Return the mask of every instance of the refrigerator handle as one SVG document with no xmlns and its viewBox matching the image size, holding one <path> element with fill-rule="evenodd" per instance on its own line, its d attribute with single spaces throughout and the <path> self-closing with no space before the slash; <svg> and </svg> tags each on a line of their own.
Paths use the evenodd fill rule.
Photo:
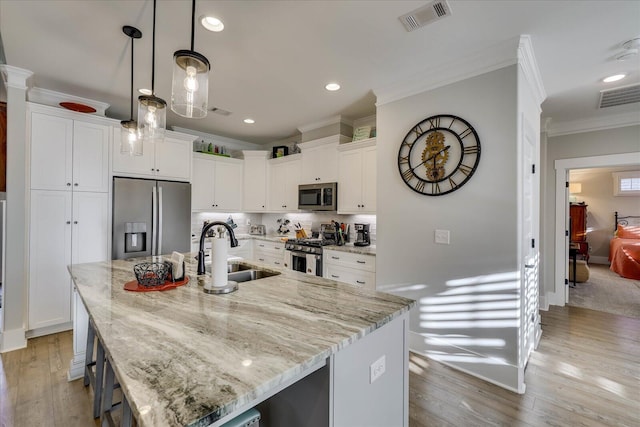
<svg viewBox="0 0 640 427">
<path fill-rule="evenodd" d="M 157 210 L 156 190 L 156 186 L 153 186 L 152 189 L 152 242 L 151 256 L 156 255 L 156 237 L 158 228 L 157 227 Z"/>
<path fill-rule="evenodd" d="M 157 254 L 161 256 L 162 250 L 162 241 L 163 219 L 163 203 L 162 190 L 162 186 L 158 185 L 158 222 L 157 233 L 158 237 L 157 250 Z"/>
</svg>

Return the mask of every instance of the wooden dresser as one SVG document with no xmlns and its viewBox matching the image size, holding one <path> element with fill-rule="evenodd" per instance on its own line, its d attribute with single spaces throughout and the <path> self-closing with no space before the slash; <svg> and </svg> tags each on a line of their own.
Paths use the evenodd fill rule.
<svg viewBox="0 0 640 427">
<path fill-rule="evenodd" d="M 572 245 L 573 243 L 578 249 L 577 253 L 581 255 L 584 259 L 588 261 L 589 255 L 589 251 L 588 242 L 586 241 L 587 233 L 587 204 L 577 204 L 571 203 L 570 206 L 571 232 L 570 236 Z"/>
</svg>

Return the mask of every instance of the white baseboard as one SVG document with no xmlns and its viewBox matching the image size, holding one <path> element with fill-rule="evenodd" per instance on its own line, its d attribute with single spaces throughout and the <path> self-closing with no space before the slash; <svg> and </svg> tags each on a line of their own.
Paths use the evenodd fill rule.
<svg viewBox="0 0 640 427">
<path fill-rule="evenodd" d="M 609 257 L 599 256 L 590 256 L 589 259 L 589 264 L 593 264 L 610 265 L 608 258 Z"/>
<path fill-rule="evenodd" d="M 26 338 L 33 338 L 52 334 L 70 330 L 73 329 L 73 322 L 67 322 L 62 324 L 40 328 L 33 329 L 26 332 Z"/>
<path fill-rule="evenodd" d="M 18 328 L 20 329 L 6 330 L 0 334 L 0 353 L 2 353 L 24 348 L 27 346 L 27 342 L 24 328 Z"/>
<path fill-rule="evenodd" d="M 429 358 L 456 369 L 469 374 L 506 389 L 520 394 L 524 392 L 524 384 L 520 388 L 518 384 L 520 375 L 520 371 L 517 366 L 508 364 L 503 361 L 492 358 L 488 356 L 476 353 L 460 347 L 449 344 L 445 341 L 431 337 L 429 338 L 438 341 L 438 349 L 436 353 L 426 344 L 423 336 L 415 332 L 409 331 L 409 347 L 411 351 L 421 354 Z"/>
<path fill-rule="evenodd" d="M 73 381 L 84 377 L 85 365 L 85 356 L 86 352 L 83 352 L 75 355 L 70 362 L 70 365 L 67 377 L 68 377 L 68 381 Z"/>
</svg>

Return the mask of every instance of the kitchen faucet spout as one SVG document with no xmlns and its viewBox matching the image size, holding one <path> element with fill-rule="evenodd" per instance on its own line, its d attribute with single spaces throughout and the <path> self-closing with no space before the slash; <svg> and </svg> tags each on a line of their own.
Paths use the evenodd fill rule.
<svg viewBox="0 0 640 427">
<path fill-rule="evenodd" d="M 200 236 L 198 258 L 198 263 L 197 274 L 200 275 L 205 274 L 205 269 L 204 240 L 206 236 L 207 231 L 216 225 L 220 226 L 224 226 L 227 230 L 229 234 L 230 238 L 230 247 L 238 247 L 238 242 L 230 225 L 224 222 L 218 221 L 214 221 L 204 226 Z"/>
</svg>

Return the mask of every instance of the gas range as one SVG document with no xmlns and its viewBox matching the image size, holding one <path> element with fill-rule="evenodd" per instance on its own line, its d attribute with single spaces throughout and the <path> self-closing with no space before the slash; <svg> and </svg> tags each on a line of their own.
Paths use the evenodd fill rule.
<svg viewBox="0 0 640 427">
<path fill-rule="evenodd" d="M 285 244 L 285 249 L 293 251 L 303 252 L 313 254 L 322 254 L 322 246 L 329 245 L 336 245 L 334 240 L 318 238 L 307 238 L 305 239 L 289 239 Z"/>
</svg>

